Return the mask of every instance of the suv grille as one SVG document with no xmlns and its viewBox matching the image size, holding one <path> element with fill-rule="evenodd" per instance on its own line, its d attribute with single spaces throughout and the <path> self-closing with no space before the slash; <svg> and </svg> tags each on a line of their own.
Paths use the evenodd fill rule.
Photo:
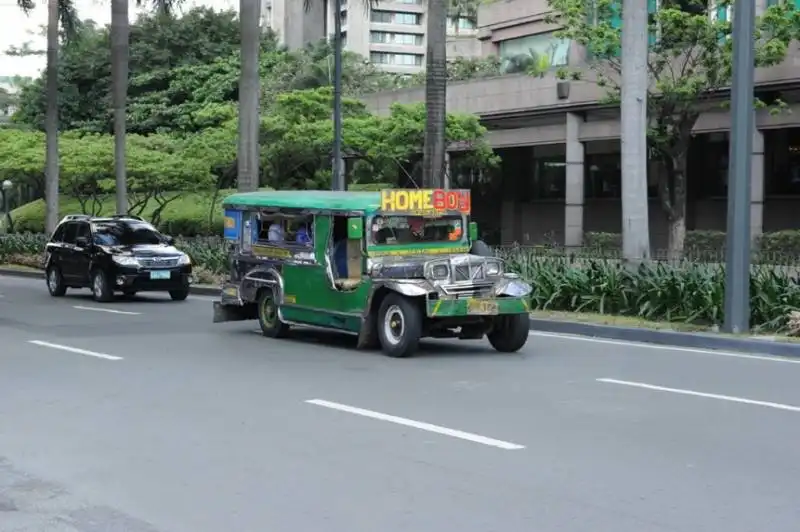
<svg viewBox="0 0 800 532">
<path fill-rule="evenodd" d="M 179 261 L 179 257 L 157 258 L 141 258 L 141 257 L 137 259 L 143 267 L 148 268 L 172 268 L 178 266 Z"/>
</svg>

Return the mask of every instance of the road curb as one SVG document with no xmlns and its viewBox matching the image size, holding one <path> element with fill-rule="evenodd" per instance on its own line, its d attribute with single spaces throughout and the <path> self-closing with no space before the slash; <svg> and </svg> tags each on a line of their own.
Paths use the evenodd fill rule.
<svg viewBox="0 0 800 532">
<path fill-rule="evenodd" d="M 4 276 L 24 278 L 40 279 L 44 279 L 44 271 L 24 270 L 19 270 L 11 268 L 6 268 L 0 267 L 0 276 Z M 218 287 L 207 285 L 194 285 L 190 287 L 190 293 L 194 295 L 217 296 L 220 292 L 220 288 Z"/>
<path fill-rule="evenodd" d="M 800 357 L 800 344 L 769 340 L 725 337 L 711 333 L 697 333 L 639 328 L 531 318 L 529 328 L 533 331 L 575 335 L 603 339 L 647 343 L 668 346 L 701 349 L 720 350 L 773 355 L 787 357 Z"/>
</svg>

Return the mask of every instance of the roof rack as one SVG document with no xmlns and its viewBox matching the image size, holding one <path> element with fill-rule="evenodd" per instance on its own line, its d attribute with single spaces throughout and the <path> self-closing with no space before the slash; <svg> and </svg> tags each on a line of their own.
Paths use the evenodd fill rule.
<svg viewBox="0 0 800 532">
<path fill-rule="evenodd" d="M 91 216 L 84 214 L 71 214 L 63 217 L 61 221 L 58 223 L 62 223 L 67 221 L 80 220 L 87 220 L 91 219 Z"/>
<path fill-rule="evenodd" d="M 126 214 L 115 214 L 110 217 L 110 218 L 115 219 L 133 219 L 139 221 L 146 221 L 141 217 L 136 215 Z"/>
</svg>

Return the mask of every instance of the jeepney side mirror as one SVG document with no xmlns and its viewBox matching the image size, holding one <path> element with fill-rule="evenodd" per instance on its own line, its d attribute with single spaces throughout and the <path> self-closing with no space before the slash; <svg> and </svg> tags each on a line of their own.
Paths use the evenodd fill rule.
<svg viewBox="0 0 800 532">
<path fill-rule="evenodd" d="M 347 231 L 348 239 L 353 240 L 360 240 L 363 238 L 364 230 L 364 225 L 363 218 L 360 217 L 348 218 Z"/>
<path fill-rule="evenodd" d="M 469 222 L 468 229 L 469 235 L 469 239 L 471 242 L 475 242 L 479 239 L 478 226 L 476 222 Z"/>
</svg>

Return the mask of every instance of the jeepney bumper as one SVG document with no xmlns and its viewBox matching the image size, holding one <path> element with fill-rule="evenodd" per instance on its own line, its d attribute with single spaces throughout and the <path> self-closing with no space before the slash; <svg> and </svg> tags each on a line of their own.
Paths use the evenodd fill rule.
<svg viewBox="0 0 800 532">
<path fill-rule="evenodd" d="M 471 298 L 449 299 L 428 299 L 426 305 L 426 313 L 429 318 L 458 318 L 487 317 L 511 314 L 527 314 L 530 309 L 526 298 L 504 297 L 499 298 Z"/>
<path fill-rule="evenodd" d="M 255 305 L 243 302 L 239 294 L 238 288 L 235 284 L 226 283 L 221 290 L 220 301 L 213 301 L 213 323 L 218 323 L 234 321 L 243 321 L 257 318 L 257 313 Z"/>
</svg>

